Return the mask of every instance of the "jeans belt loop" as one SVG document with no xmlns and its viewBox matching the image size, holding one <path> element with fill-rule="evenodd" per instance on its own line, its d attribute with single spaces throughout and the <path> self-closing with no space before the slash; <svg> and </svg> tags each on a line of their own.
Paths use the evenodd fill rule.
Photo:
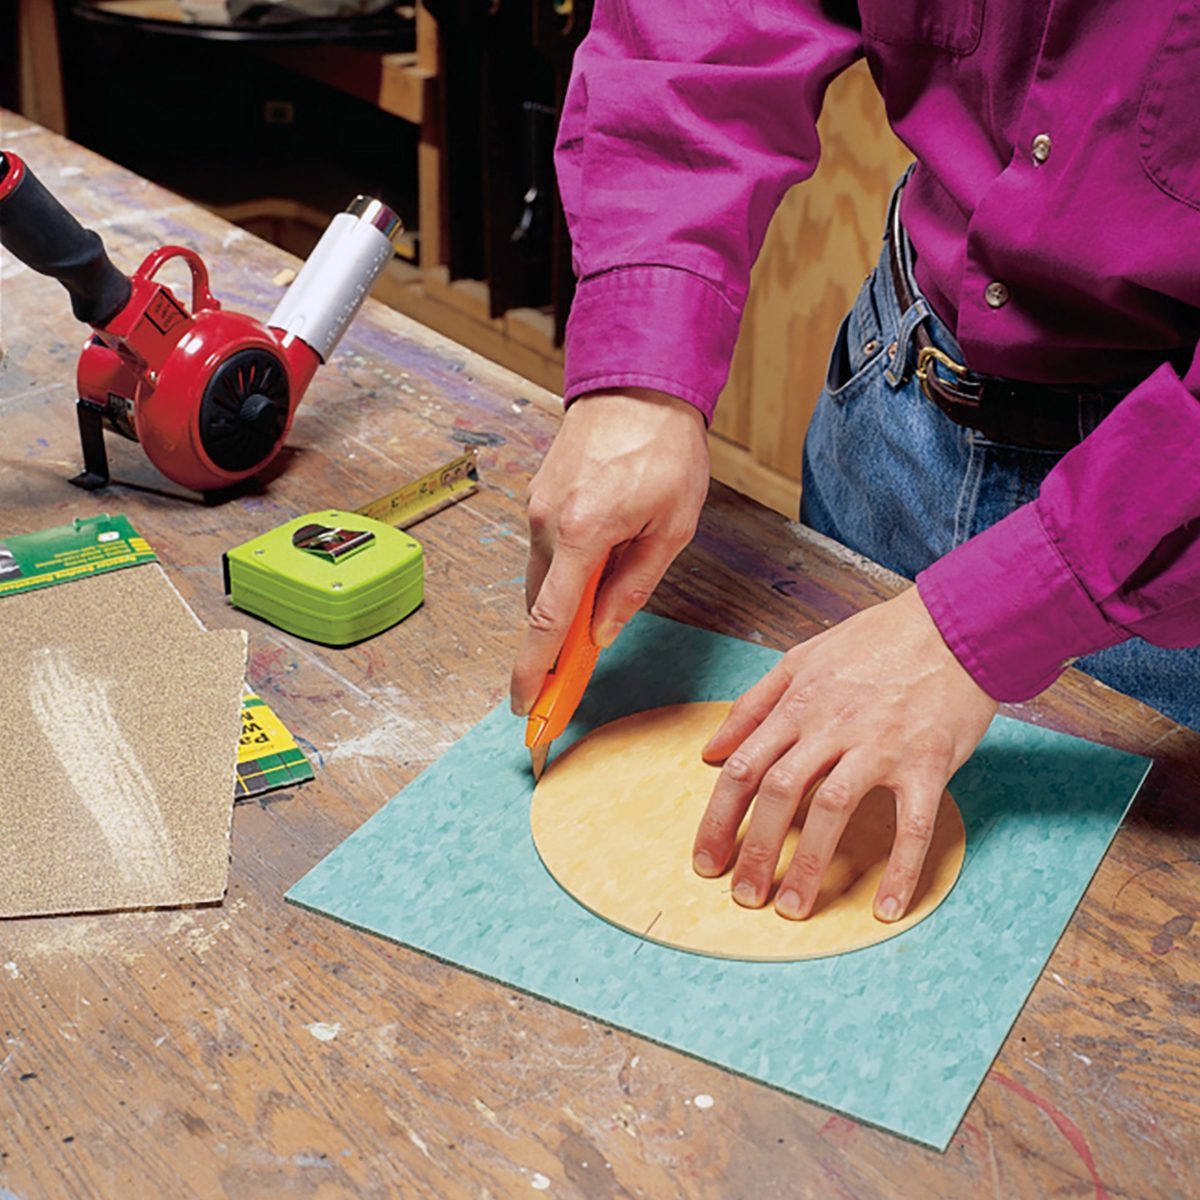
<svg viewBox="0 0 1200 1200">
<path fill-rule="evenodd" d="M 895 344 L 895 352 L 889 365 L 884 372 L 885 379 L 894 389 L 898 389 L 906 384 L 911 372 L 910 354 L 913 333 L 917 326 L 931 317 L 931 311 L 924 297 L 917 299 L 901 316 Z"/>
</svg>

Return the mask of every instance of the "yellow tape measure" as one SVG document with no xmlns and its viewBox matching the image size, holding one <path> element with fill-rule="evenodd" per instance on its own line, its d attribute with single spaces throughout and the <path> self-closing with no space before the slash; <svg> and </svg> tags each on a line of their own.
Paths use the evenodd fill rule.
<svg viewBox="0 0 1200 1200">
<path fill-rule="evenodd" d="M 437 511 L 474 493 L 478 489 L 477 448 L 473 448 L 462 455 L 392 492 L 378 498 L 355 510 L 356 513 L 402 529 L 406 528 Z"/>
</svg>

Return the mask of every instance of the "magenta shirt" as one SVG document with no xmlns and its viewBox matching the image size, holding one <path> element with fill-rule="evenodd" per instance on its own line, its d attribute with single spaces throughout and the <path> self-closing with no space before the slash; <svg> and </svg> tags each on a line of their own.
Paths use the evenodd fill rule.
<svg viewBox="0 0 1200 1200">
<path fill-rule="evenodd" d="M 999 700 L 1027 699 L 1051 683 L 1070 659 L 1138 635 L 1163 647 L 1200 645 L 1200 363 L 1193 357 L 1200 330 L 1200 1 L 1071 0 L 859 0 L 862 30 L 829 17 L 830 0 L 597 0 L 591 32 L 578 51 L 559 138 L 557 164 L 580 280 L 566 339 L 566 400 L 600 388 L 644 385 L 681 397 L 710 417 L 729 366 L 753 262 L 782 193 L 814 171 L 820 150 L 815 126 L 827 84 L 864 54 L 886 102 L 890 123 L 920 162 L 903 199 L 902 217 L 918 251 L 917 279 L 977 371 L 1036 381 L 1131 384 L 1131 393 L 1108 419 L 1050 472 L 1037 499 L 939 560 L 917 578 L 921 595 L 951 649 L 986 691 Z M 984 295 L 993 280 L 1006 285 L 1008 302 L 993 308 Z M 1193 364 L 1183 378 L 1163 360 Z"/>
</svg>

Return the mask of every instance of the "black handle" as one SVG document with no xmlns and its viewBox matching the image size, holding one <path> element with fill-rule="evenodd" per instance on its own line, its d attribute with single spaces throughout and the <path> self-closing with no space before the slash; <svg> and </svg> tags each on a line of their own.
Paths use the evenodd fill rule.
<svg viewBox="0 0 1200 1200">
<path fill-rule="evenodd" d="M 125 306 L 131 293 L 131 282 L 109 259 L 98 233 L 84 229 L 23 163 L 0 152 L 0 183 L 14 169 L 22 170 L 22 177 L 6 196 L 0 187 L 0 243 L 34 271 L 58 279 L 70 293 L 75 318 L 101 328 Z"/>
</svg>

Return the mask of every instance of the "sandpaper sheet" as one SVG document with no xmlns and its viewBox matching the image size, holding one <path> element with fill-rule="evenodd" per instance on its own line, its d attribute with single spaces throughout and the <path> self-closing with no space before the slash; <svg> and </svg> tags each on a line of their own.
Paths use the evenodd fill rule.
<svg viewBox="0 0 1200 1200">
<path fill-rule="evenodd" d="M 510 715 L 506 701 L 292 888 L 286 899 L 528 992 L 940 1149 L 945 1149 L 1073 912 L 1147 770 L 1145 759 L 1000 717 L 950 785 L 966 828 L 966 856 L 959 882 L 929 918 L 890 940 L 838 956 L 794 962 L 749 962 L 706 957 L 643 940 L 595 916 L 561 889 L 542 865 L 531 838 L 529 810 L 533 787 L 522 721 Z M 602 657 L 575 720 L 554 746 L 556 756 L 589 730 L 632 712 L 685 701 L 731 699 L 758 680 L 781 656 L 763 647 L 640 613 Z"/>
<path fill-rule="evenodd" d="M 0 720 L 6 736 L 0 772 L 0 917 L 201 903 L 222 898 L 227 883 L 230 829 L 246 650 L 244 631 L 205 632 L 157 566 L 147 564 L 0 600 Z"/>
<path fill-rule="evenodd" d="M 166 635 L 203 633 L 204 627 L 156 562 L 84 578 L 0 599 L 0 636 L 13 653 L 28 652 L 44 645 L 82 641 L 118 656 L 131 644 L 140 640 L 157 642 Z"/>
</svg>

